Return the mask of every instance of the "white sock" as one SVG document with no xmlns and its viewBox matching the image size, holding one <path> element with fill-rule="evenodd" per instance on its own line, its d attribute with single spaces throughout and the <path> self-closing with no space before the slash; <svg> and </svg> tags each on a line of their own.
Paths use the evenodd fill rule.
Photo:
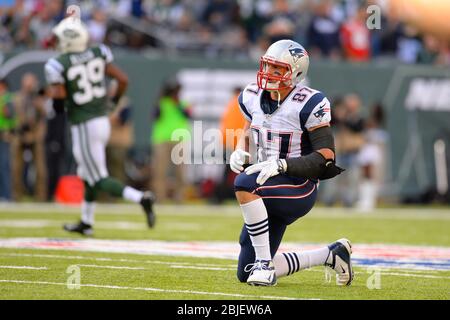
<svg viewBox="0 0 450 320">
<path fill-rule="evenodd" d="M 330 251 L 327 246 L 321 249 L 305 251 L 296 253 L 295 252 L 276 254 L 273 260 L 276 272 L 276 276 L 279 277 L 290 275 L 301 270 L 316 266 L 324 265 L 328 256 Z"/>
<path fill-rule="evenodd" d="M 89 202 L 83 201 L 81 205 L 81 221 L 86 224 L 93 226 L 94 224 L 94 220 L 95 202 Z"/>
<path fill-rule="evenodd" d="M 139 203 L 141 200 L 143 196 L 143 192 L 140 191 L 128 186 L 126 186 L 123 191 L 122 197 L 126 200 L 136 203 Z"/>
<path fill-rule="evenodd" d="M 251 239 L 255 252 L 256 260 L 271 260 L 270 248 L 269 241 L 269 231 L 268 216 L 266 208 L 262 199 L 260 198 L 245 204 L 241 204 L 241 209 L 243 213 L 243 216 L 246 227 Z"/>
</svg>

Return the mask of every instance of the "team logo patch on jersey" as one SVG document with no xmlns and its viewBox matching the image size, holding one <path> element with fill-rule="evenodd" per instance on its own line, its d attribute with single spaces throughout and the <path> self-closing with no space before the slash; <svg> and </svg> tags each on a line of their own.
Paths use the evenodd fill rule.
<svg viewBox="0 0 450 320">
<path fill-rule="evenodd" d="M 300 48 L 292 48 L 294 49 L 289 49 L 289 51 L 291 55 L 292 56 L 295 63 L 302 57 L 306 55 L 305 51 Z"/>
<path fill-rule="evenodd" d="M 320 106 L 318 111 L 314 113 L 314 116 L 319 119 L 321 119 L 325 116 L 326 112 L 328 109 L 327 107 L 325 110 L 325 104 L 324 104 Z"/>
</svg>

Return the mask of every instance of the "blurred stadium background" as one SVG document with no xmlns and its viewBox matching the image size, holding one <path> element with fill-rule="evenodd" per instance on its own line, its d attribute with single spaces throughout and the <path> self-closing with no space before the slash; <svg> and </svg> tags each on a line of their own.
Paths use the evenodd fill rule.
<svg viewBox="0 0 450 320">
<path fill-rule="evenodd" d="M 438 207 L 442 213 L 442 231 L 437 225 L 417 233 L 441 233 L 442 238 L 431 240 L 419 237 L 415 243 L 413 231 L 400 239 L 380 236 L 379 242 L 449 246 L 448 227 L 450 162 L 450 7 L 449 0 L 272 0 L 110 0 L 82 1 L 40 0 L 0 0 L 0 78 L 6 81 L 0 85 L 0 111 L 21 106 L 25 113 L 11 123 L 1 122 L 0 157 L 11 156 L 11 168 L 2 166 L 0 173 L 10 184 L 10 193 L 4 191 L 8 184 L 1 184 L 0 207 L 6 220 L 11 219 L 14 206 L 22 202 L 71 202 L 74 191 L 64 194 L 71 181 L 60 179 L 75 174 L 75 164 L 72 158 L 67 123 L 54 114 L 46 94 L 43 65 L 55 53 L 48 49 L 48 38 L 52 29 L 64 16 L 66 7 L 71 4 L 79 5 L 93 43 L 105 43 L 112 48 L 116 62 L 129 74 L 130 84 L 126 97 L 112 116 L 113 132 L 108 152 L 110 171 L 127 183 L 142 189 L 155 186 L 156 173 L 169 168 L 158 166 L 152 135 L 161 98 L 178 82 L 180 98 L 190 106 L 190 119 L 194 144 L 208 144 L 195 134 L 195 121 L 201 121 L 204 130 L 223 126 L 225 109 L 236 100 L 236 90 L 255 80 L 259 59 L 269 44 L 279 39 L 290 38 L 301 43 L 310 53 L 311 61 L 307 80 L 310 86 L 322 90 L 331 101 L 339 164 L 348 170 L 341 178 L 321 183 L 319 205 L 356 208 L 357 212 L 373 211 L 377 207 L 394 207 L 415 204 L 414 214 L 427 216 L 430 206 Z M 233 174 L 222 164 L 202 164 L 202 148 L 192 148 L 194 164 L 185 166 L 181 181 L 176 170 L 168 170 L 168 195 L 162 203 L 205 204 L 234 203 L 232 189 Z M 25 231 L 16 232 L 4 229 L 2 237 L 27 236 Z M 357 240 L 375 242 L 379 228 L 367 239 L 358 234 Z M 53 224 L 50 233 L 36 236 L 64 236 Z M 325 241 L 325 239 L 293 237 L 293 241 Z M 103 234 L 107 238 L 121 238 L 123 233 Z M 369 19 L 375 19 L 375 29 L 367 28 Z M 404 226 L 399 225 L 393 232 L 401 233 Z M 219 236 L 220 240 L 238 238 L 230 236 Z M 113 201 L 105 196 L 104 203 Z"/>
</svg>

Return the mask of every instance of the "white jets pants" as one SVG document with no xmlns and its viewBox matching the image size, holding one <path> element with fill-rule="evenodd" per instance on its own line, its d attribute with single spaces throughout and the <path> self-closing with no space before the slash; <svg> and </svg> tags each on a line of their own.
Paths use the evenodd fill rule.
<svg viewBox="0 0 450 320">
<path fill-rule="evenodd" d="M 77 163 L 77 173 L 80 178 L 88 182 L 92 186 L 97 182 L 103 178 L 107 178 L 108 174 L 106 163 L 106 158 L 105 149 L 109 139 L 111 129 L 108 117 L 104 116 L 105 117 L 98 117 L 82 123 L 71 126 L 72 142 L 72 148 L 73 154 Z"/>
</svg>

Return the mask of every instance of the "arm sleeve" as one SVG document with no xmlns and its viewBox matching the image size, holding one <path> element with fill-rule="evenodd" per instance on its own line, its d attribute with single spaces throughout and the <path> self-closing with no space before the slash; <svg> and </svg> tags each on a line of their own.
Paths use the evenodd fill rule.
<svg viewBox="0 0 450 320">
<path fill-rule="evenodd" d="M 309 133 L 309 138 L 311 142 L 312 148 L 315 151 L 326 148 L 331 150 L 335 153 L 335 146 L 334 139 L 331 128 L 329 126 L 325 126 L 316 129 L 310 132 Z"/>
<path fill-rule="evenodd" d="M 52 58 L 45 65 L 44 69 L 46 80 L 49 85 L 56 84 L 64 84 L 65 82 L 63 75 L 64 69 L 64 68 L 56 59 Z"/>
<path fill-rule="evenodd" d="M 330 127 L 321 127 L 309 133 L 311 142 L 314 152 L 305 156 L 294 158 L 290 158 L 286 159 L 287 169 L 287 174 L 292 176 L 313 179 L 317 179 L 324 180 L 332 178 L 345 170 L 335 165 L 334 159 L 325 159 L 317 150 L 324 148 L 335 150 L 334 139 Z"/>
</svg>

